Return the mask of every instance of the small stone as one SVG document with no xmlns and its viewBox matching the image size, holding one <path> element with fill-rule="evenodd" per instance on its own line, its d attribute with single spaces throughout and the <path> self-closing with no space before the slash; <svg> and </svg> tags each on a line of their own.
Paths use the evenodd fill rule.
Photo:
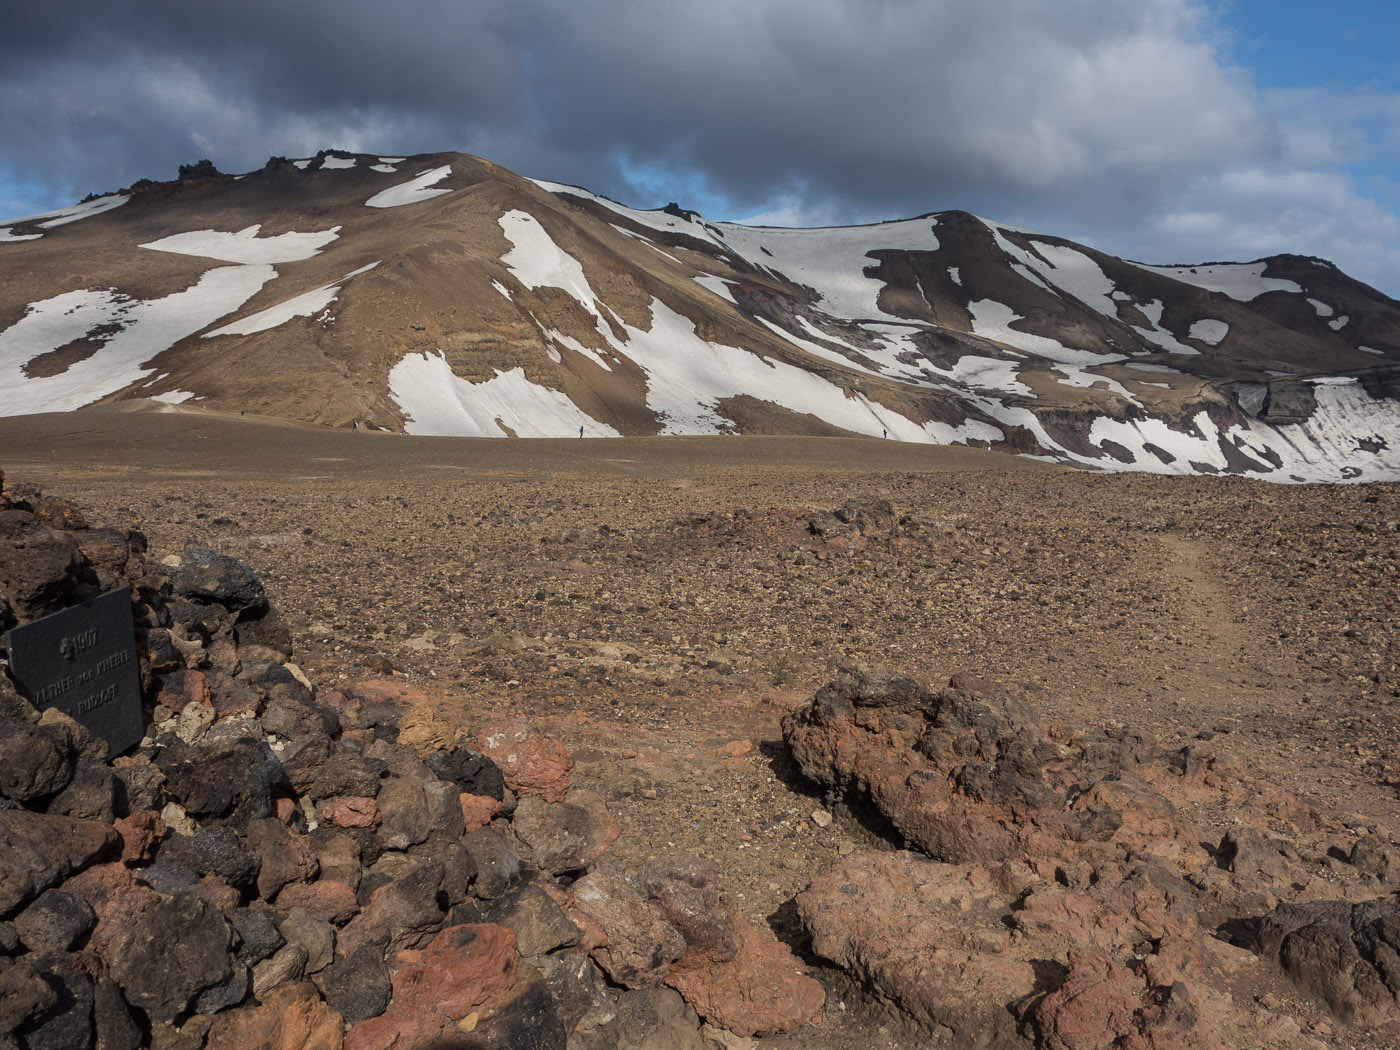
<svg viewBox="0 0 1400 1050">
<path fill-rule="evenodd" d="M 315 917 L 300 908 L 294 908 L 278 922 L 278 930 L 288 943 L 301 946 L 306 952 L 305 973 L 313 974 L 326 967 L 335 957 L 336 932 L 329 922 Z"/>
<path fill-rule="evenodd" d="M 71 951 L 86 938 L 96 924 L 96 915 L 85 901 L 60 889 L 49 889 L 42 894 L 13 920 L 15 930 L 29 951 L 37 953 Z"/>
<path fill-rule="evenodd" d="M 320 822 L 342 828 L 361 827 L 373 830 L 379 827 L 382 819 L 379 806 L 374 798 L 363 796 L 334 796 L 321 801 L 317 808 L 317 814 Z"/>
<path fill-rule="evenodd" d="M 458 798 L 462 812 L 465 832 L 469 833 L 487 826 L 500 811 L 502 805 L 500 800 L 489 796 L 461 793 Z"/>
</svg>

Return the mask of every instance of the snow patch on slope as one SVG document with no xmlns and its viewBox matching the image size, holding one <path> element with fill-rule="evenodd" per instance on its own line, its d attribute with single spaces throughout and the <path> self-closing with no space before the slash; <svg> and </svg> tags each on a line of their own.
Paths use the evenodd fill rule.
<svg viewBox="0 0 1400 1050">
<path fill-rule="evenodd" d="M 1225 338 L 1229 331 L 1229 326 L 1226 322 L 1215 319 L 1202 319 L 1193 323 L 1188 332 L 1189 337 L 1212 346 L 1217 346 Z"/>
<path fill-rule="evenodd" d="M 217 259 L 228 262 L 251 264 L 283 263 L 308 259 L 318 254 L 321 249 L 338 238 L 340 226 L 314 233 L 289 232 L 271 237 L 259 237 L 260 223 L 232 233 L 208 229 L 177 234 L 139 245 L 144 248 L 183 255 Z"/>
<path fill-rule="evenodd" d="M 60 209 L 17 218 L 7 219 L 7 223 L 14 225 L 37 223 L 41 229 L 53 228 L 109 211 L 127 202 L 131 196 L 120 194 L 110 194 L 82 203 Z"/>
<path fill-rule="evenodd" d="M 309 291 L 215 330 L 204 334 L 202 338 L 230 335 L 248 335 L 272 329 L 296 317 L 310 317 L 329 306 L 335 299 L 345 281 L 378 266 L 376 262 L 349 273 L 339 282 Z"/>
<path fill-rule="evenodd" d="M 870 253 L 890 249 L 933 252 L 939 249 L 934 217 L 868 226 L 797 229 L 748 227 L 729 223 L 717 224 L 723 232 L 723 246 L 747 260 L 752 266 L 776 272 L 792 282 L 812 288 L 819 296 L 818 306 L 825 312 L 840 319 L 901 319 L 880 310 L 876 300 L 885 283 L 865 275 L 864 271 L 880 264 Z"/>
<path fill-rule="evenodd" d="M 1143 269 L 1212 291 L 1224 294 L 1238 301 L 1247 302 L 1271 291 L 1302 293 L 1304 289 L 1292 280 L 1264 277 L 1263 272 L 1268 263 L 1262 260 L 1251 263 L 1230 263 L 1191 267 L 1187 266 L 1169 267 L 1138 264 Z"/>
<path fill-rule="evenodd" d="M 527 380 L 522 367 L 497 373 L 493 379 L 475 383 L 456 377 L 443 354 L 411 353 L 396 364 L 389 374 L 390 394 L 411 419 L 405 423 L 405 430 L 416 435 L 503 437 L 513 433 L 518 437 L 538 438 L 576 436 L 581 425 L 590 436 L 620 436 L 615 429 L 594 419 L 577 407 L 564 393 Z"/>
<path fill-rule="evenodd" d="M 502 215 L 498 221 L 505 236 L 514 247 L 500 259 L 520 282 L 529 290 L 541 287 L 553 287 L 563 290 L 579 302 L 588 312 L 601 321 L 596 295 L 590 285 L 579 262 L 555 244 L 549 234 L 534 216 L 519 210 L 513 210 Z"/>
<path fill-rule="evenodd" d="M 452 192 L 450 189 L 438 189 L 430 188 L 452 173 L 450 164 L 426 171 L 412 180 L 384 190 L 374 195 L 365 202 L 367 206 L 378 208 L 392 208 L 416 203 Z"/>
<path fill-rule="evenodd" d="M 277 274 L 270 264 L 220 267 L 206 272 L 194 286 L 156 300 L 134 300 L 112 290 L 87 289 L 70 292 L 30 305 L 25 316 L 0 333 L 0 416 L 78 409 L 152 374 L 145 362 L 244 304 Z M 113 325 L 121 326 L 115 334 L 92 337 L 105 340 L 95 353 L 54 376 L 30 378 L 22 370 L 29 361 Z"/>
</svg>

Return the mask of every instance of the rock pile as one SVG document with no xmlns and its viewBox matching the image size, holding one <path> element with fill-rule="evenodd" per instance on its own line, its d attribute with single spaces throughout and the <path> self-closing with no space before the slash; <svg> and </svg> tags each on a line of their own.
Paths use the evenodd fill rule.
<svg viewBox="0 0 1400 1050">
<path fill-rule="evenodd" d="M 569 752 L 519 717 L 469 733 L 437 717 L 426 696 L 394 681 L 367 681 L 317 692 L 293 662 L 288 632 L 249 566 L 201 547 L 155 561 L 140 533 L 89 527 L 80 510 L 30 489 L 0 494 L 0 627 L 14 626 L 118 587 L 132 593 L 148 735 L 132 753 L 111 758 L 105 744 L 58 710 L 35 711 L 0 674 L 0 1048 L 31 1050 L 248 1048 L 382 1050 L 435 1046 L 597 1049 L 723 1046 L 758 1032 L 789 1031 L 814 1017 L 824 996 L 785 948 L 751 928 L 716 886 L 714 869 L 682 858 L 662 858 L 638 881 L 589 872 L 620 831 L 599 797 L 571 785 Z"/>
<path fill-rule="evenodd" d="M 1322 1046 L 1290 1016 L 1269 1009 L 1268 983 L 1282 973 L 1331 1006 L 1342 1021 L 1356 1020 L 1391 1038 L 1400 1033 L 1400 869 L 1394 847 L 1380 834 L 1355 839 L 1328 833 L 1292 795 L 1257 779 L 1238 761 L 1206 742 L 1170 752 L 1124 729 L 1078 734 L 1045 728 L 1023 699 L 963 674 L 938 693 L 902 677 L 855 672 L 826 687 L 784 721 L 784 736 L 803 772 L 886 828 L 909 849 L 848 856 L 798 896 L 797 905 L 816 952 L 840 965 L 928 1026 L 980 1047 L 1040 1046 L 1057 1050 Z M 1203 829 L 1203 817 L 1229 826 L 1212 838 Z"/>
</svg>

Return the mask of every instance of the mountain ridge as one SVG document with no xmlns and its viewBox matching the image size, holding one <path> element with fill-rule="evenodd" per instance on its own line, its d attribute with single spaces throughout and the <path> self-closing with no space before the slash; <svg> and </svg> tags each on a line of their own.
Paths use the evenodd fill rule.
<svg viewBox="0 0 1400 1050">
<path fill-rule="evenodd" d="M 643 212 L 578 187 L 521 177 L 482 159 L 449 152 L 404 158 L 326 151 L 238 176 L 187 178 L 0 225 L 0 414 L 61 410 L 141 396 L 348 426 L 352 422 L 409 432 L 517 436 L 587 434 L 840 432 L 1002 448 L 1095 469 L 1254 474 L 1285 481 L 1400 478 L 1400 304 L 1322 260 L 1287 253 L 1245 263 L 1142 265 L 1057 237 L 951 210 L 853 227 L 785 228 L 714 222 L 678 205 Z"/>
</svg>

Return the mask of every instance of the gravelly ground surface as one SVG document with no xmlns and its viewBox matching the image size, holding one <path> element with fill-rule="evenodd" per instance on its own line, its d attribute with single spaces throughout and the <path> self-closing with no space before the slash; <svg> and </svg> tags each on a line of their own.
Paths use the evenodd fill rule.
<svg viewBox="0 0 1400 1050">
<path fill-rule="evenodd" d="M 938 683 L 959 669 L 1019 686 L 1036 698 L 1047 720 L 1082 727 L 1123 721 L 1170 742 L 1221 735 L 1262 774 L 1300 793 L 1338 824 L 1400 826 L 1400 485 L 1315 488 L 1229 479 L 1088 475 L 966 450 L 929 451 L 867 440 L 749 439 L 447 443 L 179 415 L 85 414 L 0 421 L 0 463 L 10 481 L 37 483 L 88 508 L 91 517 L 144 528 L 158 553 L 198 541 L 249 561 L 290 621 L 300 663 L 321 683 L 372 674 L 401 673 L 473 728 L 508 712 L 535 715 L 575 753 L 577 782 L 603 791 L 624 830 L 609 863 L 627 869 L 671 847 L 716 858 L 747 913 L 791 934 L 785 903 L 834 857 L 875 841 L 840 805 L 830 822 L 824 801 L 796 778 L 781 746 L 779 719 L 846 663 L 878 663 Z M 830 1048 L 924 1045 L 850 992 L 822 1028 L 762 1044 Z M 812 515 L 853 499 L 888 499 L 900 521 L 894 535 L 853 551 L 823 547 L 807 529 Z"/>
</svg>

